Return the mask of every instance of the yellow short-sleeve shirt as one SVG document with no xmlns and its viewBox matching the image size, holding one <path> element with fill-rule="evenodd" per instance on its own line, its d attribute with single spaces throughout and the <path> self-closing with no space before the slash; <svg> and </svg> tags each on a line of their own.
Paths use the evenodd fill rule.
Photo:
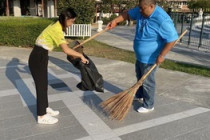
<svg viewBox="0 0 210 140">
<path fill-rule="evenodd" d="M 62 27 L 59 21 L 58 21 L 55 23 L 50 25 L 46 28 L 43 31 L 38 37 L 35 44 L 39 46 L 43 47 L 43 48 L 48 50 L 51 51 L 56 47 L 57 47 L 62 44 L 67 44 L 67 42 L 64 37 L 64 34 L 62 30 Z"/>
</svg>

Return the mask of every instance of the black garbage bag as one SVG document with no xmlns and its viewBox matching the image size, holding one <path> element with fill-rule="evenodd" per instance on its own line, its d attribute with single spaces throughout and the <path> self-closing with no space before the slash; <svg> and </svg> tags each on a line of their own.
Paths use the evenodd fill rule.
<svg viewBox="0 0 210 140">
<path fill-rule="evenodd" d="M 83 52 L 84 57 L 89 60 L 89 63 L 87 64 L 82 63 L 80 58 L 76 58 L 67 55 L 67 60 L 71 62 L 76 68 L 80 70 L 81 74 L 81 82 L 78 84 L 77 85 L 78 88 L 84 91 L 89 90 L 95 90 L 99 92 L 104 92 L 103 82 L 103 78 L 101 74 L 98 71 L 95 65 L 91 59 L 86 55 Z"/>
</svg>

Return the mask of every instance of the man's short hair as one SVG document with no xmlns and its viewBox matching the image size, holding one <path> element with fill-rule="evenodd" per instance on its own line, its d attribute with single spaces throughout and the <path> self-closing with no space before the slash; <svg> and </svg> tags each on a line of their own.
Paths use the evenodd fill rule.
<svg viewBox="0 0 210 140">
<path fill-rule="evenodd" d="M 156 0 L 139 0 L 139 5 L 141 2 L 145 2 L 144 3 L 149 5 L 150 4 L 154 4 L 155 5 L 156 4 Z"/>
</svg>

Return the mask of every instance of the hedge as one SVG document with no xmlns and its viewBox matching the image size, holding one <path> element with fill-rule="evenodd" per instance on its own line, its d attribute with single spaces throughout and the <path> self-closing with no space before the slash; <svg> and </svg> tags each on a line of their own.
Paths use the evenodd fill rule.
<svg viewBox="0 0 210 140">
<path fill-rule="evenodd" d="M 14 17 L 0 17 L 0 45 L 9 46 L 15 46 L 30 47 L 34 45 L 36 39 L 43 30 L 45 28 L 55 20 L 56 19 L 51 19 L 32 17 L 18 17 L 20 18 Z"/>
</svg>

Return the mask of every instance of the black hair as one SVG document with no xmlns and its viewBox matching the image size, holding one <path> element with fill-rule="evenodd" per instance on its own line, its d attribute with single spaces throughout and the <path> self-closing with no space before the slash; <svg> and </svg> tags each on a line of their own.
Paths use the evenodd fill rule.
<svg viewBox="0 0 210 140">
<path fill-rule="evenodd" d="M 139 0 L 139 5 L 141 2 L 145 2 L 147 4 L 152 4 L 156 5 L 156 0 Z"/>
<path fill-rule="evenodd" d="M 68 19 L 72 19 L 76 18 L 77 14 L 75 12 L 72 8 L 68 8 L 64 10 L 60 13 L 59 17 L 59 21 L 62 26 L 62 30 L 65 32 L 66 32 L 66 28 L 67 28 L 66 24 L 66 20 Z"/>
</svg>

